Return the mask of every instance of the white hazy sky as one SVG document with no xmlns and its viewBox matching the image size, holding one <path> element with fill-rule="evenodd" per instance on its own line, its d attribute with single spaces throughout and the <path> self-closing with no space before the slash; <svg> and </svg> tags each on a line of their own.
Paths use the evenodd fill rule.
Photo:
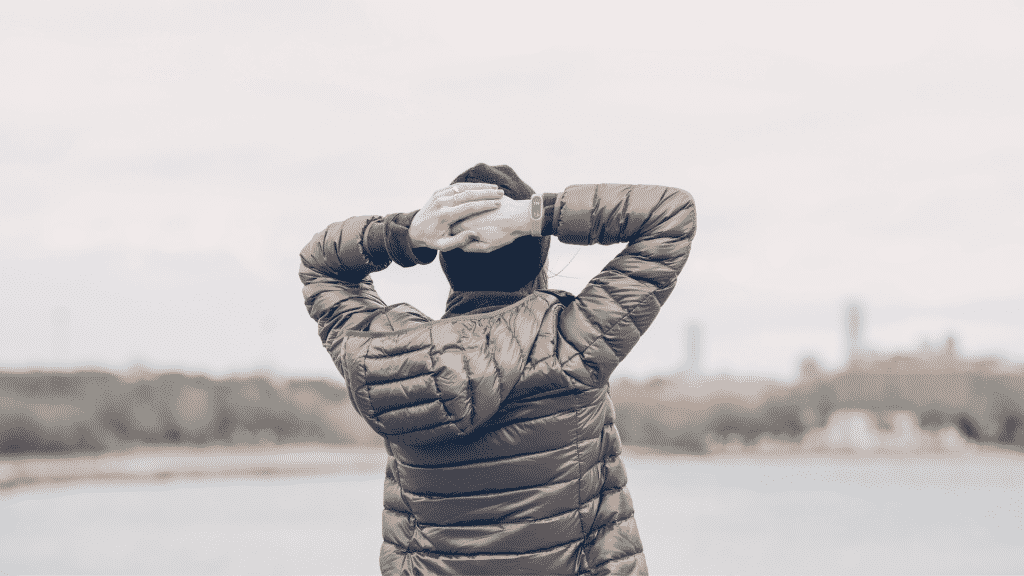
<svg viewBox="0 0 1024 576">
<path fill-rule="evenodd" d="M 145 365 L 221 374 L 266 366 L 285 374 L 336 374 L 302 305 L 297 253 L 317 230 L 351 215 L 416 210 L 430 193 L 476 162 L 510 165 L 538 191 L 560 191 L 568 184 L 602 182 L 654 183 L 686 188 L 698 201 L 698 235 L 678 289 L 618 374 L 640 376 L 676 370 L 682 363 L 685 325 L 703 323 L 706 371 L 793 377 L 800 357 L 814 353 L 826 367 L 841 364 L 841 314 L 851 300 L 865 306 L 867 344 L 880 349 L 911 349 L 956 332 L 965 351 L 1024 360 L 1024 170 L 1024 2 L 676 3 L 199 2 L 59 3 L 0 1 L 0 365 L 9 367 Z M 435 317 L 441 315 L 447 288 L 438 264 L 416 270 L 393 268 L 374 277 L 385 300 L 410 302 Z M 576 291 L 618 250 L 553 244 L 552 270 L 564 269 L 554 286 Z"/>
</svg>

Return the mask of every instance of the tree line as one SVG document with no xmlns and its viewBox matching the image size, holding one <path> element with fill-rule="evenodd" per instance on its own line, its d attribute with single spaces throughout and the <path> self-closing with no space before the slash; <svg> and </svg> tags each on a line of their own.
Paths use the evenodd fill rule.
<svg viewBox="0 0 1024 576">
<path fill-rule="evenodd" d="M 765 439 L 798 444 L 810 430 L 819 429 L 839 410 L 861 410 L 878 416 L 881 427 L 886 425 L 884 414 L 899 411 L 912 413 L 923 430 L 953 428 L 970 442 L 1024 449 L 1024 370 L 993 359 L 971 361 L 949 353 L 933 355 L 896 355 L 859 358 L 841 370 L 827 372 L 806 364 L 799 380 L 793 383 L 747 381 L 726 377 L 698 379 L 685 373 L 638 381 L 616 380 L 611 387 L 620 433 L 624 443 L 695 454 L 706 453 L 725 441 L 751 446 Z M 262 375 L 215 378 L 177 373 L 147 374 L 136 379 L 105 371 L 86 370 L 71 372 L 0 372 L 0 454 L 62 454 L 118 450 L 143 445 L 221 445 L 304 442 L 344 444 L 381 444 L 351 406 L 343 383 L 328 379 L 296 379 L 281 381 Z"/>
</svg>

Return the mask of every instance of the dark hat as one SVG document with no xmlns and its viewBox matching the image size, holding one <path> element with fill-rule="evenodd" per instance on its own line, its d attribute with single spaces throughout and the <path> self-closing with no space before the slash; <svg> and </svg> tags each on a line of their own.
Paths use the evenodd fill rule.
<svg viewBox="0 0 1024 576">
<path fill-rule="evenodd" d="M 533 282 L 535 288 L 546 288 L 546 275 L 542 274 L 547 257 L 550 241 L 548 237 L 523 236 L 509 244 L 490 253 L 471 253 L 457 249 L 441 253 L 440 257 L 442 268 L 453 291 L 489 291 L 516 292 Z M 454 179 L 453 184 L 465 182 L 494 184 L 501 188 L 508 197 L 515 200 L 528 200 L 534 193 L 533 189 L 518 177 L 511 167 L 505 165 L 491 166 L 481 163 L 467 170 Z"/>
</svg>

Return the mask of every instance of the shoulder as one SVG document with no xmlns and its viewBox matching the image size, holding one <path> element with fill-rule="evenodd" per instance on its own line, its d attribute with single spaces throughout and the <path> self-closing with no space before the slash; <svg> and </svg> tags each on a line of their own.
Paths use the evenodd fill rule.
<svg viewBox="0 0 1024 576">
<path fill-rule="evenodd" d="M 555 302 L 559 303 L 563 305 L 567 305 L 576 299 L 576 296 L 569 292 L 563 290 L 551 289 L 543 289 L 537 291 L 538 294 L 547 295 L 554 298 Z M 551 301 L 550 297 L 545 299 Z"/>
</svg>

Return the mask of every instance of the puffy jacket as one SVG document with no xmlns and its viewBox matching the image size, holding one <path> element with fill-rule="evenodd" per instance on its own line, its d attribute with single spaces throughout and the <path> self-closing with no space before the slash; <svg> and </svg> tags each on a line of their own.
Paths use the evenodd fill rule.
<svg viewBox="0 0 1024 576">
<path fill-rule="evenodd" d="M 372 428 L 385 438 L 388 456 L 384 491 L 383 538 L 379 561 L 383 574 L 646 574 L 646 564 L 628 490 L 608 382 L 612 372 L 651 323 L 672 290 L 688 256 L 695 229 L 694 202 L 686 191 L 665 187 L 604 184 L 571 186 L 558 196 L 554 232 L 563 244 L 629 243 L 578 295 L 543 289 L 497 311 L 433 320 L 406 303 L 388 307 L 378 296 L 367 273 L 388 265 L 367 252 L 363 233 L 376 217 L 358 217 L 334 224 L 315 236 L 302 252 L 300 273 L 308 312 L 317 321 L 322 340 L 346 382 L 353 405 Z"/>
</svg>

